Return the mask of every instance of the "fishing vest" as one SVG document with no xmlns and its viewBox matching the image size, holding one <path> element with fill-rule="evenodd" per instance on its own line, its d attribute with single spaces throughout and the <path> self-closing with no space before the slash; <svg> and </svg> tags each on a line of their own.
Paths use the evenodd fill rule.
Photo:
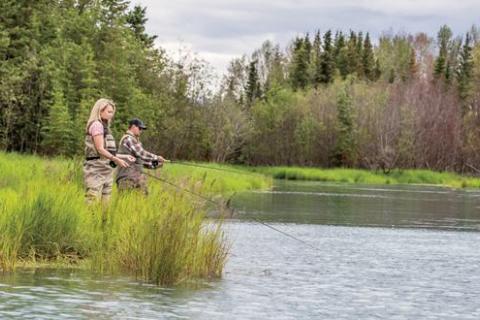
<svg viewBox="0 0 480 320">
<path fill-rule="evenodd" d="M 93 122 L 88 125 L 85 137 L 85 154 L 86 160 L 95 160 L 99 159 L 106 160 L 103 156 L 100 155 L 96 149 L 94 143 L 93 138 L 88 132 Z M 115 155 L 117 150 L 116 151 L 116 146 L 114 138 L 111 132 L 109 127 L 102 122 L 104 129 L 104 136 L 103 147 L 112 154 Z"/>
<path fill-rule="evenodd" d="M 135 162 L 130 164 L 130 166 L 126 168 L 122 167 L 118 168 L 116 180 L 117 182 L 122 179 L 128 179 L 133 181 L 137 181 L 142 175 L 144 162 L 139 158 L 125 146 L 124 142 L 127 137 L 131 137 L 140 143 L 137 138 L 133 135 L 128 132 L 120 139 L 119 145 L 118 154 L 126 155 L 130 155 L 136 158 Z"/>
</svg>

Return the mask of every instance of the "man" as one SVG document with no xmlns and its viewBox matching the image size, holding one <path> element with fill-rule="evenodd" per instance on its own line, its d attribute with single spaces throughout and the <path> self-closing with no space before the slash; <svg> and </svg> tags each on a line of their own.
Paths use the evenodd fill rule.
<svg viewBox="0 0 480 320">
<path fill-rule="evenodd" d="M 153 169 L 159 166 L 162 166 L 165 161 L 166 160 L 162 157 L 149 152 L 144 149 L 139 139 L 142 131 L 148 129 L 141 120 L 135 118 L 129 121 L 129 126 L 127 131 L 120 141 L 118 152 L 119 155 L 130 155 L 135 158 L 135 162 L 131 163 L 129 167 L 120 167 L 118 170 L 116 181 L 119 191 L 123 191 L 133 189 L 137 189 L 147 195 L 148 191 L 146 181 L 146 177 L 143 173 L 143 167 Z"/>
</svg>

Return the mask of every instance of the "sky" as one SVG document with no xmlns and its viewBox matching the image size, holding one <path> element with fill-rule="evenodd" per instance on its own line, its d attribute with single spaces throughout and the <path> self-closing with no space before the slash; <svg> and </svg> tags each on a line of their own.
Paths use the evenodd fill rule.
<svg viewBox="0 0 480 320">
<path fill-rule="evenodd" d="M 451 27 L 455 35 L 461 35 L 468 31 L 473 24 L 480 25 L 480 0 L 300 0 L 224 0 L 131 0 L 131 5 L 140 5 L 147 8 L 147 32 L 158 36 L 155 44 L 165 49 L 174 58 L 178 58 L 179 50 L 188 50 L 208 62 L 219 74 L 223 74 L 231 60 L 244 54 L 249 55 L 266 40 L 270 40 L 284 48 L 296 35 L 302 35 L 308 32 L 313 33 L 317 30 L 324 31 L 328 29 L 345 31 L 352 30 L 370 32 L 372 39 L 378 38 L 383 32 L 406 32 L 410 33 L 425 32 L 434 38 L 441 25 L 446 24 Z"/>
</svg>

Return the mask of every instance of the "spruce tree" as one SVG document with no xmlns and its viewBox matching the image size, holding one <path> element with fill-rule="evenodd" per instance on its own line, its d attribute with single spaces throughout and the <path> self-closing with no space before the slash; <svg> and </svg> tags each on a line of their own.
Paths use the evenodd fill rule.
<svg viewBox="0 0 480 320">
<path fill-rule="evenodd" d="M 294 43 L 293 57 L 292 62 L 292 71 L 290 77 L 291 84 L 294 90 L 301 89 L 305 89 L 309 82 L 309 76 L 308 72 L 309 62 L 309 54 L 302 38 L 297 38 Z"/>
<path fill-rule="evenodd" d="M 334 57 L 335 61 L 337 59 L 341 49 L 345 46 L 345 39 L 342 32 L 341 31 L 337 31 L 335 34 L 333 47 L 334 47 L 333 51 L 334 53 Z"/>
<path fill-rule="evenodd" d="M 256 64 L 257 66 L 257 60 L 252 60 L 249 65 L 248 70 L 248 76 L 247 85 L 245 93 L 246 93 L 247 104 L 250 108 L 255 102 L 255 100 L 261 96 L 259 79 Z"/>
<path fill-rule="evenodd" d="M 347 44 L 347 50 L 348 74 L 354 74 L 357 70 L 357 66 L 359 62 L 359 58 L 357 54 L 357 36 L 355 32 L 351 30 Z"/>
<path fill-rule="evenodd" d="M 473 89 L 472 79 L 473 71 L 472 47 L 471 44 L 471 37 L 469 33 L 467 33 L 465 39 L 459 59 L 459 67 L 457 72 L 458 86 L 459 95 L 463 103 L 463 112 L 466 112 L 467 99 L 471 96 Z"/>
<path fill-rule="evenodd" d="M 373 81 L 375 80 L 375 71 L 374 73 L 375 65 L 375 61 L 372 44 L 371 44 L 369 35 L 367 32 L 364 42 L 362 54 L 362 61 L 364 74 L 366 79 Z"/>
<path fill-rule="evenodd" d="M 312 51 L 312 82 L 314 86 L 315 87 L 316 87 L 320 84 L 321 80 L 321 56 L 322 52 L 321 45 L 321 38 L 320 31 L 317 31 L 315 35 Z"/>
<path fill-rule="evenodd" d="M 146 17 L 146 7 L 142 8 L 142 7 L 138 5 L 126 15 L 126 20 L 130 27 L 133 31 L 137 39 L 143 43 L 146 47 L 150 48 L 152 47 L 157 36 L 151 36 L 145 33 L 145 25 L 148 19 Z"/>
<path fill-rule="evenodd" d="M 304 39 L 303 43 L 305 58 L 307 62 L 307 64 L 310 64 L 311 60 L 312 44 L 309 38 L 309 34 L 307 33 Z"/>
<path fill-rule="evenodd" d="M 129 4 L 129 1 L 125 0 L 100 0 L 101 10 L 101 18 L 106 25 L 113 27 L 126 21 L 126 15 Z"/>
<path fill-rule="evenodd" d="M 334 57 L 332 42 L 332 37 L 331 39 L 332 33 L 330 29 L 324 34 L 323 45 L 323 51 L 321 55 L 320 72 L 320 82 L 326 84 L 331 83 L 333 80 L 335 64 Z"/>
<path fill-rule="evenodd" d="M 448 48 L 451 42 L 452 32 L 450 28 L 446 25 L 443 25 L 438 33 L 437 39 L 439 47 L 439 52 L 438 56 L 435 61 L 434 70 L 434 74 L 435 78 L 439 78 L 443 76 L 448 79 L 450 75 L 450 71 L 448 61 Z"/>
<path fill-rule="evenodd" d="M 356 52 L 357 62 L 355 70 L 357 74 L 358 77 L 361 78 L 365 77 L 365 72 L 363 62 L 363 44 L 364 46 L 363 39 L 363 33 L 360 31 L 358 34 L 356 44 Z"/>
<path fill-rule="evenodd" d="M 69 156 L 73 155 L 74 142 L 73 123 L 70 117 L 64 96 L 64 95 L 58 84 L 54 84 L 53 91 L 53 102 L 50 108 L 47 119 L 42 131 L 43 135 L 42 148 L 45 153 L 52 154 L 57 154 Z"/>
<path fill-rule="evenodd" d="M 342 32 L 338 32 L 335 41 L 335 60 L 336 66 L 342 78 L 345 79 L 349 72 L 348 57 L 348 49 L 346 45 L 345 38 L 345 37 Z"/>
</svg>

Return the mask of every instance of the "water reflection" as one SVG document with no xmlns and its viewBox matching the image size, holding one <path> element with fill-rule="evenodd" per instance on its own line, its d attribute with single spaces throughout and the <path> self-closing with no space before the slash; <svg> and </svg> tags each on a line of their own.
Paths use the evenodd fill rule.
<svg viewBox="0 0 480 320">
<path fill-rule="evenodd" d="M 240 213 L 236 218 L 247 219 L 251 218 L 288 223 L 364 226 L 402 227 L 430 228 L 468 230 L 480 231 L 480 193 L 476 191 L 454 190 L 442 188 L 419 186 L 400 186 L 382 187 L 338 184 L 327 184 L 315 182 L 278 182 L 273 191 L 245 193 L 237 196 L 233 201 L 233 205 Z"/>
</svg>

